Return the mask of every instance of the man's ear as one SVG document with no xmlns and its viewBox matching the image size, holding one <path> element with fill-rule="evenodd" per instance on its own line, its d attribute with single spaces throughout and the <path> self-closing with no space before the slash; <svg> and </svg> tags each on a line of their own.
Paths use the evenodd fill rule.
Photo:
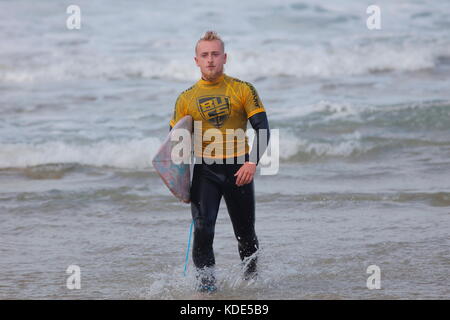
<svg viewBox="0 0 450 320">
<path fill-rule="evenodd" d="M 195 55 L 194 60 L 197 66 L 199 66 L 198 60 L 196 56 Z"/>
<path fill-rule="evenodd" d="M 226 64 L 227 59 L 227 55 L 225 52 L 224 54 L 224 64 Z"/>
</svg>

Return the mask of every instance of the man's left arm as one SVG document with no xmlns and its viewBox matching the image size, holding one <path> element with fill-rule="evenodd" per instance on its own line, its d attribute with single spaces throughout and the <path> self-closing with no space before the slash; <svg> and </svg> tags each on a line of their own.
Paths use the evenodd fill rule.
<svg viewBox="0 0 450 320">
<path fill-rule="evenodd" d="M 256 171 L 256 167 L 267 148 L 269 141 L 270 137 L 270 133 L 268 120 L 266 112 L 260 112 L 255 114 L 249 118 L 250 123 L 255 131 L 255 136 L 252 147 L 249 157 L 246 161 L 236 173 L 235 176 L 237 176 L 236 183 L 239 186 L 249 183 L 253 180 L 254 175 Z"/>
<path fill-rule="evenodd" d="M 266 150 L 267 149 L 270 137 L 270 133 L 268 120 L 266 112 L 261 112 L 256 114 L 249 118 L 250 123 L 255 131 L 255 139 L 254 137 L 251 153 L 250 151 L 249 161 L 258 165 L 261 158 Z"/>
</svg>

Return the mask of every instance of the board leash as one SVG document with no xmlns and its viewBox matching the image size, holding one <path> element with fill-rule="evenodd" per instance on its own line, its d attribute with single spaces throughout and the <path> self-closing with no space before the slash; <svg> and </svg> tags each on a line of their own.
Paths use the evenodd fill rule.
<svg viewBox="0 0 450 320">
<path fill-rule="evenodd" d="M 185 261 L 184 267 L 184 271 L 183 273 L 185 277 L 186 275 L 189 259 L 189 254 L 191 243 L 192 233 L 194 222 L 194 220 L 193 219 L 190 225 L 189 236 L 187 245 Z"/>
</svg>

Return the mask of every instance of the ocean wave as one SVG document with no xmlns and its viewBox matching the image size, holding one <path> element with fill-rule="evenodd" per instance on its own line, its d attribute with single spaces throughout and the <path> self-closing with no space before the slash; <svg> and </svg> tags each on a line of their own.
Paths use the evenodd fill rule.
<svg viewBox="0 0 450 320">
<path fill-rule="evenodd" d="M 357 131 L 349 134 L 340 135 L 341 141 L 313 141 L 299 137 L 290 132 L 284 132 L 280 138 L 280 159 L 290 161 L 295 161 L 304 162 L 321 159 L 337 157 L 349 157 L 363 153 L 370 149 L 361 143 L 361 134 Z"/>
<path fill-rule="evenodd" d="M 125 168 L 132 169 L 145 169 L 152 168 L 151 160 L 162 142 L 158 138 L 150 137 L 151 138 L 142 139 L 111 141 L 101 141 L 86 145 L 76 144 L 58 141 L 35 144 L 28 143 L 6 144 L 0 144 L 0 168 L 4 169 L 9 168 L 24 168 L 49 164 L 72 164 L 74 163 L 88 166 Z M 33 174 L 39 176 L 39 171 Z M 57 172 L 54 176 L 58 176 Z"/>
<path fill-rule="evenodd" d="M 408 129 L 428 128 L 433 130 L 440 129 L 447 129 L 450 125 L 450 101 L 446 100 L 438 100 L 407 102 L 398 104 L 384 105 L 362 104 L 358 105 L 347 102 L 339 102 L 324 100 L 318 102 L 301 106 L 295 106 L 288 104 L 278 107 L 271 111 L 271 119 L 278 123 L 284 122 L 286 128 L 286 120 L 288 123 L 288 127 L 297 127 L 306 126 L 306 128 L 312 128 L 317 125 L 318 126 L 327 125 L 327 130 L 333 131 L 333 124 L 345 121 L 348 125 L 348 131 L 362 124 L 379 127 L 401 128 Z M 350 126 L 354 123 L 354 127 Z"/>
<path fill-rule="evenodd" d="M 303 107 L 291 108 L 287 112 L 271 115 L 271 129 L 279 129 L 279 156 L 282 161 L 304 162 L 317 161 L 335 158 L 360 159 L 364 157 L 371 159 L 398 151 L 419 148 L 445 148 L 449 146 L 448 133 L 450 126 L 450 105 L 448 101 L 434 101 L 381 106 L 356 106 L 351 104 L 327 101 L 319 101 L 318 103 Z M 79 142 L 50 141 L 43 143 L 0 143 L 0 168 L 23 168 L 51 164 L 75 164 L 100 167 L 104 166 L 139 170 L 152 168 L 151 160 L 161 144 L 161 140 L 154 136 L 143 139 L 112 139 L 90 142 Z M 31 173 L 36 177 L 49 175 L 39 170 Z M 251 146 L 252 136 L 251 130 L 248 132 Z M 65 172 L 53 173 L 56 178 Z M 284 118 L 287 113 L 289 119 Z"/>
<path fill-rule="evenodd" d="M 402 134 L 396 135 L 395 134 L 384 136 L 373 135 L 369 133 L 363 134 L 358 130 L 348 133 L 329 135 L 325 138 L 313 137 L 304 138 L 300 135 L 288 130 L 284 130 L 280 136 L 279 148 L 280 152 L 280 159 L 289 162 L 308 162 L 323 161 L 340 158 L 353 160 L 370 159 L 379 159 L 389 154 L 411 150 L 418 148 L 448 148 L 450 145 L 450 140 L 440 137 L 418 138 Z"/>
<path fill-rule="evenodd" d="M 247 50 L 232 49 L 228 53 L 228 61 L 226 65 L 226 72 L 237 77 L 257 79 L 261 77 L 292 76 L 300 78 L 360 75 L 381 72 L 401 72 L 431 69 L 441 64 L 443 57 L 449 56 L 450 44 L 431 45 L 400 43 L 370 42 L 364 45 L 317 45 L 310 47 L 303 47 L 299 45 L 287 45 L 274 48 L 261 46 Z M 75 54 L 67 53 L 55 49 L 51 54 L 39 56 L 32 60 L 10 65 L 3 64 L 0 68 L 0 83 L 23 83 L 41 81 L 52 81 L 87 79 L 102 79 L 107 80 L 152 78 L 182 81 L 194 81 L 200 77 L 198 69 L 189 55 L 150 56 L 146 53 L 140 56 L 108 55 L 88 51 Z"/>
<path fill-rule="evenodd" d="M 271 120 L 278 120 L 301 119 L 301 118 L 308 119 L 312 119 L 315 115 L 320 116 L 320 121 L 354 117 L 352 118 L 357 118 L 364 110 L 368 110 L 372 106 L 356 106 L 350 103 L 344 102 L 337 102 L 325 100 L 320 100 L 320 101 L 310 104 L 299 106 L 293 106 L 289 104 L 277 106 L 278 107 L 270 111 Z"/>
<path fill-rule="evenodd" d="M 288 46 L 270 50 L 259 50 L 258 53 L 247 51 L 239 51 L 234 53 L 234 60 L 232 51 L 230 61 L 239 61 L 231 65 L 230 69 L 233 73 L 256 77 L 271 76 L 293 76 L 301 78 L 315 77 L 319 78 L 337 76 L 359 75 L 382 72 L 397 72 L 414 71 L 434 68 L 443 52 L 448 52 L 448 46 L 431 48 L 417 44 L 398 44 L 375 42 L 364 45 L 355 44 L 346 46 L 340 45 L 304 47 L 296 46 Z"/>
<path fill-rule="evenodd" d="M 35 144 L 28 143 L 0 144 L 0 169 L 26 168 L 25 174 L 34 179 L 58 179 L 62 177 L 68 172 L 75 170 L 74 166 L 79 165 L 83 166 L 106 167 L 140 170 L 152 169 L 151 160 L 159 148 L 161 141 L 156 138 L 146 138 L 148 139 L 125 141 L 105 141 L 84 145 L 58 141 Z M 346 157 L 359 152 L 363 149 L 359 140 L 359 133 L 357 132 L 348 136 L 345 141 L 336 144 L 331 142 L 312 142 L 287 134 L 282 134 L 279 143 L 281 160 L 300 161 L 307 159 L 340 156 Z"/>
<path fill-rule="evenodd" d="M 74 171 L 80 166 L 106 167 L 136 170 L 148 170 L 153 171 L 151 160 L 156 153 L 161 143 L 158 138 L 149 138 L 141 140 L 121 141 L 107 141 L 99 142 L 88 145 L 80 145 L 63 142 L 50 142 L 38 144 L 30 144 L 24 143 L 0 145 L 0 169 L 25 169 L 24 174 L 33 179 L 60 179 L 67 173 Z M 374 159 L 382 157 L 393 152 L 409 149 L 428 147 L 448 147 L 450 142 L 408 138 L 380 138 L 368 136 L 364 136 L 358 131 L 333 137 L 327 140 L 314 138 L 303 138 L 287 130 L 281 130 L 279 142 L 279 159 L 283 162 L 308 162 L 325 161 L 333 159 Z M 276 155 L 270 152 L 271 157 Z"/>
<path fill-rule="evenodd" d="M 147 138 L 142 140 L 118 141 L 104 141 L 83 145 L 58 141 L 35 144 L 28 143 L 0 144 L 0 169 L 26 168 L 25 174 L 34 179 L 57 179 L 62 177 L 68 172 L 75 170 L 74 166 L 108 167 L 139 170 L 153 170 L 151 160 L 159 148 L 161 141 L 156 138 Z M 330 157 L 346 157 L 363 152 L 367 148 L 361 144 L 360 132 L 340 136 L 344 140 L 340 142 L 315 142 L 300 138 L 286 131 L 282 131 L 279 142 L 280 159 L 290 161 L 305 161 Z"/>
</svg>

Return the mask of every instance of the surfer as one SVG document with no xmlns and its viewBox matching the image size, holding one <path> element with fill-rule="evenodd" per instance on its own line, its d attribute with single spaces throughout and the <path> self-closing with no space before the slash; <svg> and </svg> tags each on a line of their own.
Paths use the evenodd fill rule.
<svg viewBox="0 0 450 320">
<path fill-rule="evenodd" d="M 190 192 L 191 198 L 191 211 L 194 224 L 194 234 L 192 254 L 199 282 L 198 291 L 209 292 L 216 291 L 214 271 L 215 259 L 213 249 L 215 226 L 221 198 L 224 197 L 237 241 L 239 254 L 244 266 L 244 279 L 254 279 L 257 274 L 257 252 L 259 244 L 255 231 L 255 201 L 253 180 L 260 158 L 264 153 L 270 137 L 268 121 L 264 107 L 255 89 L 252 84 L 229 76 L 224 73 L 224 65 L 227 59 L 222 40 L 215 31 L 209 31 L 196 43 L 194 59 L 201 72 L 201 79 L 188 89 L 182 92 L 176 100 L 174 113 L 170 123 L 170 129 L 184 116 L 191 115 L 194 121 L 201 123 L 201 129 L 194 132 L 194 141 L 201 136 L 200 148 L 194 148 L 196 158 Z M 246 136 L 230 134 L 230 130 L 246 130 L 248 120 L 255 131 L 255 137 L 251 153 Z M 205 134 L 209 129 L 223 136 L 208 140 Z"/>
</svg>

